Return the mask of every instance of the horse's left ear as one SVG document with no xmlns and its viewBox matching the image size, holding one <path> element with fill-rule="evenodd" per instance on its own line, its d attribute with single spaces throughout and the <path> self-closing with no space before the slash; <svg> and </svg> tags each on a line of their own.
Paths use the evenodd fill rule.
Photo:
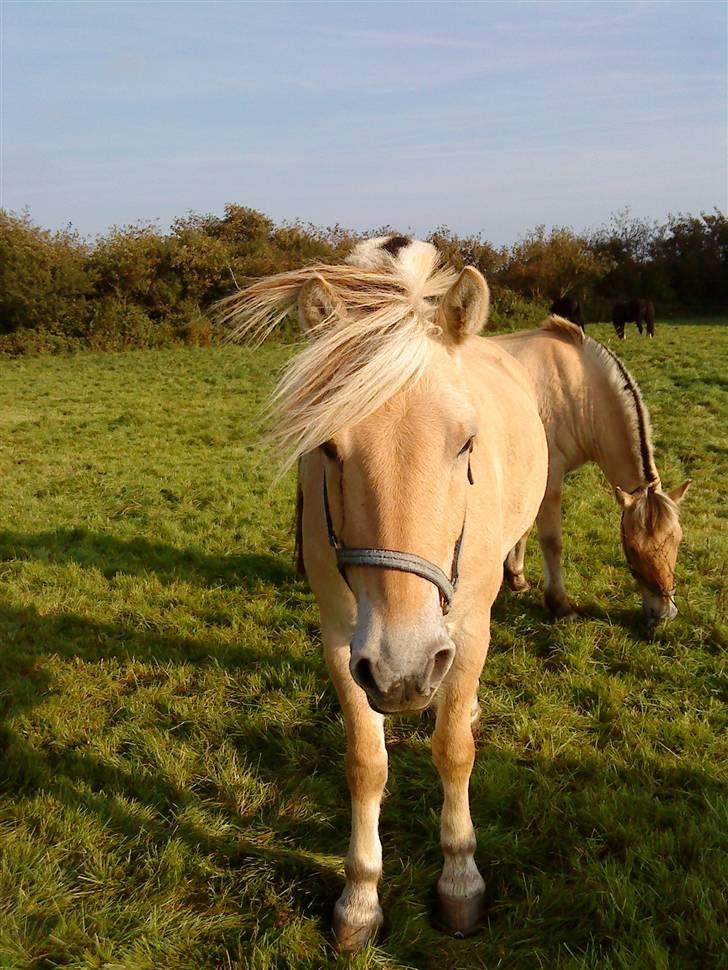
<svg viewBox="0 0 728 970">
<path fill-rule="evenodd" d="M 679 486 L 667 493 L 668 497 L 677 504 L 680 504 L 686 493 L 692 483 L 692 479 L 688 479 Z"/>
<path fill-rule="evenodd" d="M 633 506 L 636 501 L 636 496 L 629 492 L 625 491 L 618 486 L 616 486 L 614 490 L 615 497 L 620 507 L 625 511 Z"/>
<path fill-rule="evenodd" d="M 478 332 L 486 324 L 489 307 L 489 288 L 483 275 L 473 267 L 468 266 L 463 269 L 458 278 L 445 295 L 440 308 L 441 323 L 448 336 L 456 343 L 462 341 L 465 337 Z"/>
<path fill-rule="evenodd" d="M 317 275 L 307 281 L 301 289 L 298 300 L 298 311 L 302 329 L 307 332 L 318 327 L 327 320 L 341 314 L 341 308 L 340 303 L 331 287 L 321 276 Z"/>
</svg>

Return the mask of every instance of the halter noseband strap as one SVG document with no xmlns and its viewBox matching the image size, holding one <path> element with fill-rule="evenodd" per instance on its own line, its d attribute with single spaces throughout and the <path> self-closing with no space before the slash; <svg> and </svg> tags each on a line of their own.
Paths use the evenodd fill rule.
<svg viewBox="0 0 728 970">
<path fill-rule="evenodd" d="M 459 536 L 454 547 L 451 575 L 449 579 L 442 569 L 433 563 L 415 554 L 380 548 L 348 548 L 342 545 L 335 532 L 329 504 L 326 472 L 324 468 L 323 479 L 323 502 L 329 543 L 335 551 L 339 571 L 345 582 L 349 585 L 345 567 L 352 565 L 391 569 L 416 575 L 432 583 L 439 590 L 441 610 L 445 616 L 449 612 L 459 579 L 459 562 L 465 527 L 465 519 Z M 472 476 L 469 465 L 468 478 L 472 485 Z"/>
</svg>

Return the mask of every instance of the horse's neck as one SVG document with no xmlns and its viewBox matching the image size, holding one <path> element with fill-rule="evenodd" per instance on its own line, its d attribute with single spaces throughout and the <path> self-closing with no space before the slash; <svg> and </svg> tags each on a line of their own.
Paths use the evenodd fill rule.
<svg viewBox="0 0 728 970">
<path fill-rule="evenodd" d="M 650 447 L 647 443 L 643 444 L 630 402 L 606 379 L 589 382 L 591 439 L 592 460 L 596 462 L 613 487 L 618 486 L 626 491 L 631 491 L 645 483 L 644 459 L 643 450 Z"/>
<path fill-rule="evenodd" d="M 591 461 L 596 462 L 612 485 L 631 491 L 645 482 L 645 464 L 655 468 L 648 439 L 644 434 L 644 448 L 641 440 L 634 396 L 619 388 L 634 384 L 626 370 L 620 379 L 618 361 L 611 362 L 607 350 L 603 354 L 590 345 L 566 339 L 555 340 L 552 334 L 542 330 L 489 338 L 518 359 L 528 372 L 539 399 L 539 409 L 546 428 L 553 460 L 561 462 L 568 471 Z M 649 421 L 645 412 L 642 416 L 645 427 Z"/>
</svg>

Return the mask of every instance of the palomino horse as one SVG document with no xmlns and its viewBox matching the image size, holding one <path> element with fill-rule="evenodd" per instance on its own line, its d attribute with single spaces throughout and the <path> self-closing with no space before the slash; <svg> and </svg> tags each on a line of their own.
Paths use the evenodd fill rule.
<svg viewBox="0 0 728 970">
<path fill-rule="evenodd" d="M 532 379 L 549 443 L 549 471 L 547 488 L 537 520 L 545 577 L 545 603 L 555 618 L 573 617 L 577 614 L 568 599 L 561 574 L 561 494 L 564 475 L 590 461 L 596 462 L 612 485 L 621 511 L 622 542 L 628 565 L 641 590 L 644 612 L 650 626 L 675 616 L 675 564 L 682 535 L 678 507 L 692 481 L 688 480 L 668 493 L 663 491 L 653 455 L 650 420 L 636 383 L 616 355 L 568 321 L 552 315 L 541 329 L 496 337 L 494 341 L 520 361 Z M 529 588 L 524 576 L 526 534 L 510 553 L 505 564 L 505 578 L 510 588 L 519 591 Z"/>
<path fill-rule="evenodd" d="M 502 347 L 474 335 L 486 321 L 489 296 L 484 278 L 470 266 L 459 273 L 440 267 L 434 246 L 396 236 L 360 242 L 345 265 L 317 265 L 265 279 L 229 299 L 226 315 L 242 321 L 231 337 L 262 336 L 296 305 L 308 342 L 286 369 L 272 399 L 271 435 L 287 467 L 299 459 L 299 506 L 303 564 L 320 608 L 321 631 L 327 663 L 343 710 L 347 740 L 346 770 L 352 799 L 352 828 L 344 890 L 335 907 L 334 928 L 341 949 L 360 948 L 382 923 L 377 887 L 383 866 L 377 822 L 387 773 L 383 715 L 437 706 L 432 751 L 445 790 L 440 829 L 444 866 L 437 885 L 441 926 L 458 936 L 476 928 L 485 887 L 474 860 L 475 840 L 467 791 L 475 755 L 470 715 L 489 641 L 490 610 L 501 584 L 505 554 L 532 524 L 544 494 L 548 448 L 530 382 L 520 364 Z"/>
</svg>

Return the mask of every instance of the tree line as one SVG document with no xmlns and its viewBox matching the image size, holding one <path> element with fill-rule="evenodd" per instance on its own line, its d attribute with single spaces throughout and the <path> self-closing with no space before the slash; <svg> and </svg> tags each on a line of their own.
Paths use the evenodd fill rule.
<svg viewBox="0 0 728 970">
<path fill-rule="evenodd" d="M 340 226 L 322 228 L 296 221 L 278 224 L 254 209 L 229 203 L 221 216 L 192 214 L 176 220 L 167 232 L 149 223 L 114 228 L 90 242 L 72 229 L 52 232 L 35 224 L 27 213 L 17 214 L 0 210 L 0 353 L 59 352 L 85 348 L 113 350 L 185 343 L 203 345 L 215 342 L 222 335 L 209 309 L 219 299 L 256 277 L 299 267 L 307 262 L 340 260 L 360 236 L 393 232 L 388 226 L 361 235 Z M 634 217 L 625 209 L 597 230 L 581 234 L 567 227 L 537 227 L 511 246 L 494 246 L 479 234 L 461 236 L 446 227 L 438 227 L 427 236 L 455 266 L 474 265 L 486 275 L 492 290 L 492 324 L 496 327 L 534 326 L 542 318 L 553 298 L 573 293 L 581 300 L 587 320 L 607 320 L 612 301 L 640 295 L 654 300 L 659 316 L 725 313 L 728 308 L 728 217 L 720 212 L 671 216 L 662 224 Z"/>
</svg>

